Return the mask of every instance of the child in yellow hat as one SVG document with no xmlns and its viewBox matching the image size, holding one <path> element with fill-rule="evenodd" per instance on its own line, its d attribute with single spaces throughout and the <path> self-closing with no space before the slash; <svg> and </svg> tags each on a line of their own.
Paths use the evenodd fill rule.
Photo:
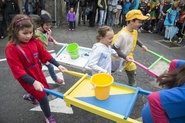
<svg viewBox="0 0 185 123">
<path fill-rule="evenodd" d="M 126 15 L 127 26 L 122 28 L 114 37 L 113 42 L 113 49 L 115 49 L 119 57 L 120 58 L 116 58 L 112 59 L 112 71 L 114 72 L 120 69 L 120 67 L 124 69 L 126 71 L 128 78 L 130 87 L 131 86 L 136 86 L 135 75 L 136 77 L 136 66 L 134 63 L 133 54 L 136 44 L 140 46 L 144 51 L 148 51 L 147 47 L 146 46 L 141 43 L 143 42 L 138 41 L 138 31 L 137 31 L 142 24 L 142 21 L 147 19 L 148 17 L 149 16 L 144 16 L 140 10 L 130 10 Z"/>
</svg>

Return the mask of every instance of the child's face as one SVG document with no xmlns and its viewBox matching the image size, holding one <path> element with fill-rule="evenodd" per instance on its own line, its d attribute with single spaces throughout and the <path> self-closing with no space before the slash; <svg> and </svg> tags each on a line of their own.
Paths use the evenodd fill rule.
<svg viewBox="0 0 185 123">
<path fill-rule="evenodd" d="M 101 42 L 102 43 L 106 45 L 107 46 L 111 45 L 114 34 L 113 30 L 109 31 L 108 31 L 105 36 L 106 37 L 102 37 Z"/>
<path fill-rule="evenodd" d="M 33 26 L 30 28 L 23 28 L 21 31 L 20 29 L 18 33 L 18 37 L 20 41 L 21 42 L 25 43 L 29 42 L 30 38 L 31 39 L 33 35 Z"/>
<path fill-rule="evenodd" d="M 45 23 L 43 24 L 43 28 L 45 31 L 49 31 L 51 28 L 52 23 Z"/>
<path fill-rule="evenodd" d="M 138 30 L 142 24 L 142 20 L 136 20 L 134 21 L 130 21 L 130 22 L 132 29 Z"/>
<path fill-rule="evenodd" d="M 74 9 L 72 8 L 70 10 L 72 13 Z"/>
</svg>

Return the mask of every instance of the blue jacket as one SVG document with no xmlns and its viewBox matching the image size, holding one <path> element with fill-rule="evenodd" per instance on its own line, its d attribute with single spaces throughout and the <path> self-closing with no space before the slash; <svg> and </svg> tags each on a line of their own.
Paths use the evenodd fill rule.
<svg viewBox="0 0 185 123">
<path fill-rule="evenodd" d="M 124 2 L 123 5 L 122 10 L 122 14 L 126 15 L 131 9 L 131 3 L 129 2 Z"/>
<path fill-rule="evenodd" d="M 171 8 L 167 10 L 167 13 L 164 23 L 165 26 L 175 25 L 175 22 L 178 18 L 179 13 L 178 10 L 172 10 Z"/>
</svg>

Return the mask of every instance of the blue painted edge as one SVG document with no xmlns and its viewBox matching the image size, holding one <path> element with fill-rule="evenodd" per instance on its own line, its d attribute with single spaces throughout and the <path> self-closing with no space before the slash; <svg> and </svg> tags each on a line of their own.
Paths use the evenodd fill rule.
<svg viewBox="0 0 185 123">
<path fill-rule="evenodd" d="M 141 94 L 147 96 L 153 92 L 150 91 L 144 90 L 141 88 L 140 87 L 139 94 Z"/>
<path fill-rule="evenodd" d="M 136 91 L 134 94 L 133 99 L 129 106 L 127 113 L 126 113 L 124 118 L 125 120 L 129 117 L 132 110 L 134 106 L 137 99 L 140 88 L 138 87 L 137 86 Z"/>
<path fill-rule="evenodd" d="M 58 57 L 61 53 L 66 47 L 68 44 L 65 44 L 59 51 L 56 55 L 55 57 Z"/>
<path fill-rule="evenodd" d="M 56 91 L 44 88 L 43 89 L 45 92 L 55 96 L 59 98 L 63 99 L 63 94 Z"/>
</svg>

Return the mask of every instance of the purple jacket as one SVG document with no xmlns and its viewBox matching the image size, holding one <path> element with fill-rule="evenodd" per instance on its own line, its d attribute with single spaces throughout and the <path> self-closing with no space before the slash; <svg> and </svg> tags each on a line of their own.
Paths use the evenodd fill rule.
<svg viewBox="0 0 185 123">
<path fill-rule="evenodd" d="M 68 12 L 67 19 L 68 22 L 72 22 L 76 21 L 76 17 L 75 12 Z"/>
</svg>

